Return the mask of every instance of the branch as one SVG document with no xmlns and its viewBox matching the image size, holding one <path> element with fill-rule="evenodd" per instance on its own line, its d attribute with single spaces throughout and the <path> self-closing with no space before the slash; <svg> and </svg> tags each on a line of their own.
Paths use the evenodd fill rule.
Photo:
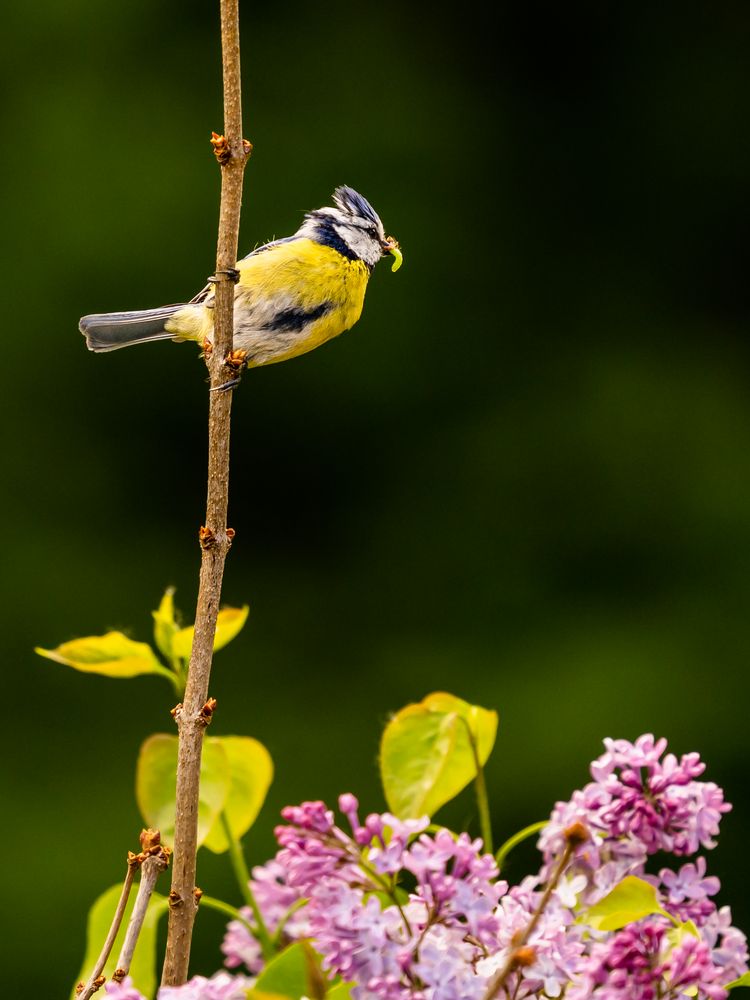
<svg viewBox="0 0 750 1000">
<path fill-rule="evenodd" d="M 206 519 L 199 536 L 202 554 L 194 637 L 184 702 L 175 712 L 179 738 L 173 871 L 166 952 L 162 981 L 164 985 L 179 985 L 187 979 L 192 931 L 197 909 L 195 891 L 199 779 L 203 734 L 212 712 L 206 712 L 215 633 L 225 561 L 233 533 L 227 526 L 231 391 L 211 391 L 209 409 L 208 489 Z M 225 136 L 214 136 L 213 145 L 221 166 L 222 186 L 215 280 L 214 343 L 207 360 L 212 390 L 217 390 L 235 378 L 237 366 L 232 349 L 235 266 L 237 257 L 243 174 L 250 146 L 242 137 L 238 0 L 220 0 L 223 71 Z"/>
<path fill-rule="evenodd" d="M 105 977 L 102 973 L 115 941 L 120 927 L 134 879 L 135 873 L 144 863 L 155 855 L 163 856 L 165 868 L 168 863 L 169 851 L 160 845 L 160 835 L 158 830 L 143 829 L 140 835 L 141 851 L 138 855 L 128 851 L 127 858 L 127 871 L 123 886 L 107 937 L 93 971 L 85 984 L 81 983 L 76 989 L 76 1000 L 88 1000 L 105 983 Z M 133 949 L 138 935 L 136 934 L 133 943 Z M 128 932 L 133 921 L 131 916 Z M 136 899 L 136 909 L 139 904 Z"/>
<path fill-rule="evenodd" d="M 99 957 L 89 978 L 85 983 L 76 988 L 77 1000 L 89 1000 L 98 989 L 103 985 L 105 978 L 102 974 L 120 927 L 134 879 L 135 872 L 140 865 L 141 861 L 140 856 L 132 854 L 129 850 L 128 855 L 128 866 L 122 890 L 108 934 Z"/>
<path fill-rule="evenodd" d="M 158 877 L 168 866 L 170 853 L 168 849 L 159 845 L 158 841 L 152 852 L 141 864 L 141 875 L 138 891 L 131 916 L 117 963 L 117 967 L 112 977 L 115 982 L 122 982 L 128 974 L 146 914 Z"/>
<path fill-rule="evenodd" d="M 534 947 L 529 947 L 528 943 L 538 924 L 568 864 L 576 849 L 589 838 L 588 829 L 580 822 L 575 822 L 564 831 L 565 839 L 565 847 L 554 871 L 527 926 L 512 937 L 510 953 L 504 965 L 490 981 L 482 1000 L 494 1000 L 512 973 L 519 968 L 533 964 L 536 959 L 536 951 Z"/>
</svg>

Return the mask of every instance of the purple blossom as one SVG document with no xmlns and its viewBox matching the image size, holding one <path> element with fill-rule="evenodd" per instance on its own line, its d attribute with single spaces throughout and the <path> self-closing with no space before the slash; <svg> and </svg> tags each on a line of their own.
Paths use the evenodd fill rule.
<svg viewBox="0 0 750 1000">
<path fill-rule="evenodd" d="M 209 979 L 202 976 L 196 976 L 181 986 L 163 987 L 158 991 L 158 1000 L 246 1000 L 247 991 L 253 984 L 253 980 L 242 976 L 232 976 L 225 972 L 219 972 Z"/>
<path fill-rule="evenodd" d="M 589 1000 L 595 993 L 598 1000 L 654 1000 L 662 983 L 663 965 L 659 957 L 665 932 L 664 926 L 648 923 L 626 927 L 602 941 L 594 944 L 590 955 L 584 964 L 577 982 L 569 992 L 569 1000 Z"/>
<path fill-rule="evenodd" d="M 275 830 L 280 848 L 274 860 L 253 870 L 251 886 L 269 931 L 275 932 L 283 921 L 283 942 L 307 939 L 319 955 L 324 973 L 351 983 L 353 1000 L 479 1000 L 523 939 L 528 955 L 510 974 L 500 997 L 578 1000 L 681 1000 L 691 997 L 724 1000 L 725 985 L 747 971 L 747 938 L 733 926 L 728 908 L 718 909 L 713 900 L 720 882 L 708 874 L 705 857 L 647 875 L 648 857 L 661 850 L 680 857 L 713 846 L 721 817 L 729 808 L 719 787 L 700 780 L 705 768 L 697 754 L 668 755 L 666 741 L 646 734 L 634 742 L 605 740 L 605 752 L 591 766 L 592 781 L 565 802 L 558 802 L 540 837 L 541 870 L 511 888 L 501 880 L 493 856 L 482 853 L 482 841 L 446 830 L 428 833 L 429 818 L 401 820 L 387 812 L 360 817 L 359 803 L 351 793 L 338 798 L 342 824 L 323 802 L 306 802 L 282 811 L 286 823 Z M 660 904 L 679 921 L 692 921 L 695 927 L 678 931 L 665 916 L 655 915 L 611 932 L 593 931 L 585 922 L 586 909 L 606 895 L 628 874 L 648 879 L 658 891 Z M 259 972 L 263 964 L 260 948 L 245 923 L 230 922 L 222 947 L 229 967 Z M 237 981 L 225 974 L 225 980 L 196 980 L 158 1000 L 233 1000 Z M 588 832 L 548 900 L 543 892 L 566 844 L 566 830 L 580 821 Z M 242 915 L 252 927 L 253 914 L 245 908 Z M 126 995 L 114 1000 L 140 1000 Z"/>
<path fill-rule="evenodd" d="M 593 781 L 574 794 L 568 802 L 558 802 L 547 825 L 540 836 L 539 845 L 545 856 L 544 877 L 548 877 L 564 846 L 564 831 L 574 821 L 583 821 L 590 833 L 590 840 L 577 850 L 575 869 L 589 878 L 589 889 L 582 899 L 588 903 L 595 902 L 628 874 L 642 875 L 648 856 L 662 850 L 680 856 L 695 853 L 700 847 L 713 848 L 722 814 L 731 808 L 715 784 L 698 780 L 706 767 L 695 752 L 679 757 L 665 753 L 667 742 L 647 734 L 632 743 L 625 740 L 604 740 L 606 752 L 590 765 Z"/>
<path fill-rule="evenodd" d="M 574 924 L 574 914 L 553 895 L 527 943 L 535 952 L 535 961 L 512 974 L 508 993 L 519 999 L 538 996 L 558 997 L 569 984 L 574 973 L 579 967 L 584 948 L 583 938 L 586 927 Z M 494 953 L 478 963 L 477 971 L 489 978 L 504 966 L 515 947 L 519 936 L 528 926 L 541 900 L 542 892 L 536 888 L 538 879 L 528 877 L 519 886 L 513 887 L 501 901 L 498 910 L 499 931 Z"/>
<path fill-rule="evenodd" d="M 276 932 L 280 922 L 284 922 L 283 938 L 286 942 L 309 937 L 309 923 L 304 906 L 293 910 L 304 898 L 298 889 L 286 884 L 286 869 L 276 860 L 272 860 L 263 866 L 253 868 L 250 886 L 270 934 Z M 221 949 L 225 956 L 225 964 L 229 969 L 244 966 L 253 973 L 258 973 L 263 965 L 261 949 L 257 939 L 248 929 L 245 923 L 235 920 L 228 923 Z M 243 907 L 240 911 L 243 917 L 251 926 L 255 925 L 254 915 L 250 907 Z"/>
<path fill-rule="evenodd" d="M 421 980 L 424 1000 L 481 1000 L 486 990 L 488 977 L 477 972 L 474 966 L 476 958 L 476 949 L 464 939 L 463 935 L 438 924 L 427 931 L 419 951 L 419 958 L 413 967 L 413 973 Z"/>
<path fill-rule="evenodd" d="M 730 908 L 726 906 L 717 910 L 709 917 L 701 928 L 701 935 L 711 949 L 712 959 L 715 965 L 723 970 L 722 983 L 728 983 L 738 978 L 748 971 L 748 949 L 746 935 L 733 925 Z"/>
<path fill-rule="evenodd" d="M 610 799 L 597 818 L 610 837 L 633 837 L 644 845 L 648 854 L 661 850 L 680 855 L 693 854 L 702 846 L 712 848 L 721 815 L 731 808 L 723 799 L 723 794 L 716 784 L 696 781 L 706 768 L 696 752 L 685 754 L 678 760 L 672 753 L 661 758 L 666 746 L 666 740 L 654 741 L 653 735 L 647 734 L 631 744 L 624 740 L 605 740 L 606 753 L 591 765 L 591 774 Z"/>
<path fill-rule="evenodd" d="M 354 981 L 360 985 L 352 991 L 355 1000 L 363 1000 L 368 994 L 389 1000 L 394 993 L 393 983 L 401 983 L 404 965 L 408 964 L 408 934 L 402 917 L 396 906 L 382 907 L 378 898 L 372 895 L 366 898 L 362 889 L 349 887 L 341 883 L 327 882 L 319 887 L 310 902 L 309 911 L 311 930 L 315 946 L 322 957 L 322 968 L 340 976 L 346 981 Z M 381 985 L 375 987 L 371 984 L 377 980 Z"/>
<path fill-rule="evenodd" d="M 664 969 L 664 977 L 669 991 L 675 996 L 683 995 L 687 990 L 694 995 L 698 992 L 709 1000 L 722 1000 L 729 995 L 720 984 L 722 970 L 713 964 L 710 950 L 705 942 L 687 933 L 681 942 L 669 952 Z"/>
<path fill-rule="evenodd" d="M 658 917 L 627 926 L 595 944 L 567 996 L 571 1000 L 653 1000 L 657 997 L 673 1000 L 696 995 L 707 1000 L 724 1000 L 728 993 L 720 983 L 727 981 L 722 969 L 714 963 L 710 949 L 706 941 L 686 932 L 675 945 L 670 939 L 668 923 Z"/>
<path fill-rule="evenodd" d="M 682 921 L 692 920 L 699 926 L 705 922 L 706 918 L 715 912 L 715 906 L 708 897 L 715 895 L 720 890 L 720 880 L 712 876 L 706 877 L 706 862 L 704 857 L 699 857 L 695 864 L 687 863 L 681 866 L 677 872 L 667 869 L 662 869 L 659 874 L 660 883 L 666 891 L 665 906 Z"/>
<path fill-rule="evenodd" d="M 127 976 L 121 983 L 110 981 L 106 983 L 104 989 L 109 1000 L 146 1000 L 143 996 L 134 986 L 131 977 Z"/>
</svg>

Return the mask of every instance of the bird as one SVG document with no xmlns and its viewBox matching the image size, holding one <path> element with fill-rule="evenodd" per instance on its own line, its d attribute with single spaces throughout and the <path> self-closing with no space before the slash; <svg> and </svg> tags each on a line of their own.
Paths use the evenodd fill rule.
<svg viewBox="0 0 750 1000">
<path fill-rule="evenodd" d="M 245 367 L 256 367 L 284 361 L 308 352 L 351 328 L 361 316 L 369 276 L 380 258 L 393 255 L 392 271 L 398 270 L 403 260 L 398 240 L 386 235 L 380 217 L 362 195 L 346 185 L 337 187 L 332 195 L 333 205 L 305 213 L 303 223 L 293 235 L 264 244 L 237 262 L 233 277 L 235 281 L 233 350 L 243 353 Z M 78 324 L 90 351 L 107 352 L 140 343 L 167 339 L 196 342 L 209 352 L 213 341 L 214 291 L 210 278 L 208 285 L 189 302 L 136 311 L 85 315 Z"/>
</svg>

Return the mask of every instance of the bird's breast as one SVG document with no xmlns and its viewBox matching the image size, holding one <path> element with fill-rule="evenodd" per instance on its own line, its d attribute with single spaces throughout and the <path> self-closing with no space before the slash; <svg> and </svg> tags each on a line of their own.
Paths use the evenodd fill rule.
<svg viewBox="0 0 750 1000">
<path fill-rule="evenodd" d="M 348 260 L 334 250 L 307 240 L 298 240 L 248 258 L 246 262 L 255 261 L 254 267 L 242 268 L 235 303 L 235 347 L 248 351 L 250 365 L 255 366 L 278 362 L 306 353 L 349 329 L 361 316 L 369 272 L 364 262 Z"/>
</svg>

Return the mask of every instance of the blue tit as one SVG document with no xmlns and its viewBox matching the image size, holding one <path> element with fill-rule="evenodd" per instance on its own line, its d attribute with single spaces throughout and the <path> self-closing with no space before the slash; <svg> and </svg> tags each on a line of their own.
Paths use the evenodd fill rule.
<svg viewBox="0 0 750 1000">
<path fill-rule="evenodd" d="M 361 315 L 368 280 L 374 266 L 384 255 L 394 255 L 393 271 L 400 266 L 402 258 L 397 240 L 386 236 L 382 221 L 366 199 L 349 187 L 341 186 L 333 194 L 334 207 L 325 207 L 305 215 L 303 223 L 293 236 L 263 245 L 238 262 L 234 306 L 234 349 L 245 351 L 249 368 L 279 362 L 304 354 L 351 328 Z M 79 325 L 90 351 L 105 352 L 143 342 L 166 339 L 212 343 L 214 296 L 211 283 L 188 303 L 138 311 L 83 316 Z"/>
</svg>

